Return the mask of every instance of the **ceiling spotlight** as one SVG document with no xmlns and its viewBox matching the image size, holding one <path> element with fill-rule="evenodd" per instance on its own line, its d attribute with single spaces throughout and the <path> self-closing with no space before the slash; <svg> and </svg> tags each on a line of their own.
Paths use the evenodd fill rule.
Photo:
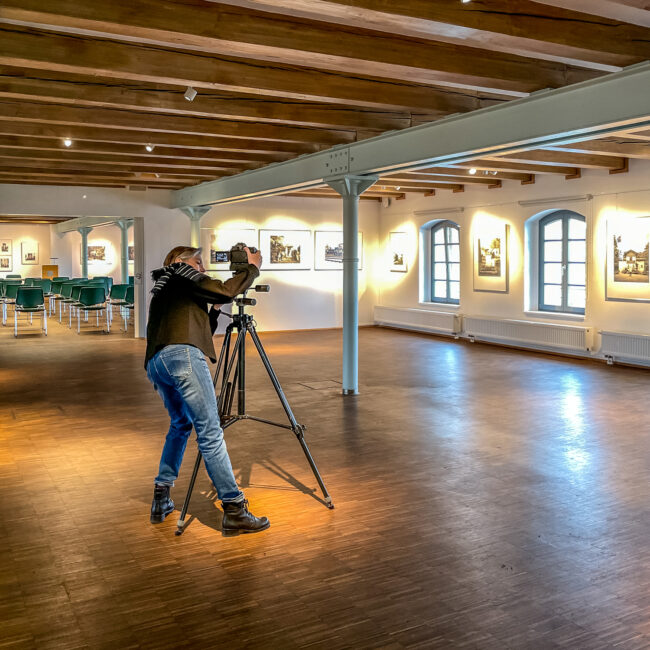
<svg viewBox="0 0 650 650">
<path fill-rule="evenodd" d="M 472 0 L 461 0 L 462 3 L 465 4 L 470 2 Z"/>
<path fill-rule="evenodd" d="M 395 190 L 399 191 L 401 188 L 401 186 L 395 186 Z"/>
<path fill-rule="evenodd" d="M 471 175 L 475 175 L 477 171 L 477 169 L 475 168 L 470 168 L 469 170 L 469 174 Z"/>
<path fill-rule="evenodd" d="M 67 147 L 69 147 L 72 145 L 72 141 L 70 138 L 66 138 L 63 140 L 63 144 Z"/>
<path fill-rule="evenodd" d="M 196 90 L 190 86 L 188 86 L 184 94 L 184 98 L 189 101 L 193 101 L 197 95 L 198 94 Z"/>
<path fill-rule="evenodd" d="M 85 199 L 87 198 L 87 195 L 83 195 L 82 198 Z"/>
<path fill-rule="evenodd" d="M 154 149 L 155 148 L 154 145 L 150 144 L 147 144 L 145 147 L 146 151 L 148 152 L 152 152 Z"/>
<path fill-rule="evenodd" d="M 493 175 L 497 175 L 498 172 L 496 171 L 492 171 L 491 174 Z"/>
</svg>

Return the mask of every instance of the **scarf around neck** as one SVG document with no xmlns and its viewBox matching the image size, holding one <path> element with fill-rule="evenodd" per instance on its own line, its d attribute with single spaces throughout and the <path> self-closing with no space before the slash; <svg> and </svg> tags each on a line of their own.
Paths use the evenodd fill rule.
<svg viewBox="0 0 650 650">
<path fill-rule="evenodd" d="M 197 282 L 210 276 L 201 273 L 188 264 L 181 262 L 176 263 L 156 269 L 151 272 L 151 276 L 155 283 L 151 292 L 154 296 L 160 293 L 164 288 L 172 276 L 179 276 L 193 282 Z"/>
</svg>

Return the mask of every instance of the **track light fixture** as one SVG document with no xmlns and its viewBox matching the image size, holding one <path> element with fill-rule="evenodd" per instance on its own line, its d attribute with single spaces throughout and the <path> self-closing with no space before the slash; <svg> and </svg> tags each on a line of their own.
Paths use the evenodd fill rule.
<svg viewBox="0 0 650 650">
<path fill-rule="evenodd" d="M 151 152 L 154 150 L 155 146 L 149 143 L 150 144 L 145 145 L 145 148 L 147 152 Z"/>
<path fill-rule="evenodd" d="M 65 138 L 63 141 L 64 146 L 68 147 L 72 146 L 72 140 L 69 138 Z"/>
<path fill-rule="evenodd" d="M 185 99 L 189 101 L 193 101 L 197 95 L 198 94 L 196 90 L 190 86 L 188 86 L 184 94 Z"/>
</svg>

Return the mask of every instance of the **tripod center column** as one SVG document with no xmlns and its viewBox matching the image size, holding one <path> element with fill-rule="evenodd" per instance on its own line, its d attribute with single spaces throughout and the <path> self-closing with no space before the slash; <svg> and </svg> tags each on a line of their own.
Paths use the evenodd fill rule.
<svg viewBox="0 0 650 650">
<path fill-rule="evenodd" d="M 328 185 L 340 194 L 343 200 L 343 331 L 343 395 L 358 395 L 358 228 L 358 208 L 359 196 L 377 181 L 378 177 L 345 175 L 340 177 L 325 179 Z"/>
</svg>

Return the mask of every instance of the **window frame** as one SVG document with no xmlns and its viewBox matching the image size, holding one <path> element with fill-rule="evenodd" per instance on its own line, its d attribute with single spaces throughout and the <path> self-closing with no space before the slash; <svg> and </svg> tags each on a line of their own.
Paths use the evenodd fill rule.
<svg viewBox="0 0 650 650">
<path fill-rule="evenodd" d="M 443 220 L 436 223 L 430 228 L 429 236 L 430 256 L 429 254 L 430 266 L 429 278 L 430 284 L 429 299 L 432 303 L 452 305 L 460 305 L 460 299 L 451 298 L 450 285 L 451 282 L 457 282 L 459 287 L 459 297 L 460 295 L 460 225 L 450 220 Z M 435 296 L 435 267 L 436 261 L 435 252 L 436 248 L 435 239 L 435 233 L 441 229 L 444 234 L 444 245 L 445 257 L 444 262 L 446 266 L 446 297 L 444 298 Z M 449 246 L 458 246 L 459 262 L 449 262 Z M 450 265 L 458 264 L 459 272 L 459 280 L 450 280 Z M 458 243 L 449 241 L 449 229 L 455 230 L 458 234 Z"/>
<path fill-rule="evenodd" d="M 578 213 L 568 210 L 557 210 L 540 219 L 537 224 L 538 232 L 538 296 L 537 307 L 539 311 L 557 313 L 584 315 L 586 306 L 587 274 L 587 247 L 586 218 Z M 556 221 L 562 221 L 562 240 L 547 240 L 551 241 L 561 241 L 562 247 L 562 259 L 560 263 L 562 268 L 561 292 L 562 296 L 562 302 L 560 306 L 544 304 L 545 292 L 545 277 L 544 266 L 545 262 L 544 247 L 546 241 L 544 237 L 544 230 L 545 226 Z M 569 245 L 570 241 L 584 241 L 585 249 L 585 285 L 569 285 L 568 278 L 569 252 Z M 584 286 L 585 292 L 585 307 L 568 307 L 568 300 L 569 286 Z M 569 222 L 571 218 L 585 223 L 585 239 L 569 239 Z"/>
</svg>

